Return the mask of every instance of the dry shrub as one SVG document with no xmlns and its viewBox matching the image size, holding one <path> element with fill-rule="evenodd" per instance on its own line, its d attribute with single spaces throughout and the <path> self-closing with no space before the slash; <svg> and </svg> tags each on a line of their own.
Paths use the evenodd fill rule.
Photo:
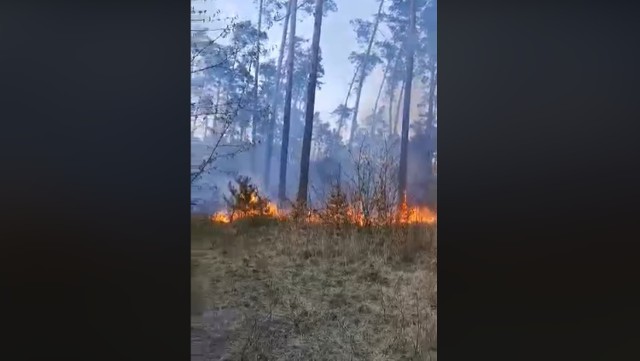
<svg viewBox="0 0 640 361">
<path fill-rule="evenodd" d="M 257 186 L 251 183 L 250 178 L 245 176 L 238 176 L 235 180 L 237 186 L 234 186 L 230 181 L 228 187 L 229 187 L 230 197 L 223 196 L 228 208 L 231 220 L 233 220 L 235 216 L 239 216 L 243 218 L 254 216 L 266 216 L 270 214 L 269 199 L 261 195 L 258 190 Z"/>
<path fill-rule="evenodd" d="M 310 216 L 311 211 L 307 204 L 304 202 L 297 201 L 290 204 L 291 212 L 290 210 L 289 219 L 297 223 L 301 224 L 307 220 Z"/>
<path fill-rule="evenodd" d="M 353 166 L 353 174 L 350 175 L 349 190 L 350 207 L 362 217 L 361 224 L 368 226 L 387 226 L 394 222 L 395 206 L 398 202 L 398 186 L 397 182 L 398 160 L 393 150 L 394 146 L 385 140 L 380 147 L 374 148 L 363 142 L 352 156 Z"/>
<path fill-rule="evenodd" d="M 340 224 L 322 223 L 295 223 L 281 224 L 276 238 L 282 240 L 283 252 L 295 259 L 301 259 L 306 260 L 311 258 L 332 259 L 339 258 L 344 263 L 353 263 L 365 259 L 378 259 L 384 262 L 393 262 L 412 263 L 422 259 L 426 254 L 435 256 L 436 248 L 435 225 L 423 224 L 411 224 L 361 227 L 348 222 Z"/>
<path fill-rule="evenodd" d="M 350 222 L 348 211 L 349 207 L 347 196 L 338 183 L 335 183 L 332 187 L 324 208 L 321 214 L 322 221 L 325 223 L 339 228 L 344 226 Z"/>
</svg>

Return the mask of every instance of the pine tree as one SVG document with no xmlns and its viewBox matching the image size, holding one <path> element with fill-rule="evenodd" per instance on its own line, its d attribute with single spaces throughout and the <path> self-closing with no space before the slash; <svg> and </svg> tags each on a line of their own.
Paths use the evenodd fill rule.
<svg viewBox="0 0 640 361">
<path fill-rule="evenodd" d="M 311 66 L 307 88 L 307 94 L 305 120 L 304 135 L 302 147 L 301 166 L 298 195 L 298 203 L 304 205 L 307 203 L 307 196 L 309 176 L 309 168 L 311 145 L 313 125 L 315 97 L 318 73 L 320 39 L 323 13 L 323 0 L 316 0 L 316 4 L 314 22 L 314 30 L 312 44 Z"/>
</svg>

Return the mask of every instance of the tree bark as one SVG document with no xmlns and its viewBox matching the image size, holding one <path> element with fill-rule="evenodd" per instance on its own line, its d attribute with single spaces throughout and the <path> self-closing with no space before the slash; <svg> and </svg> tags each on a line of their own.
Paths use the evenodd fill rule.
<svg viewBox="0 0 640 361">
<path fill-rule="evenodd" d="M 384 2 L 384 0 L 380 0 L 380 3 L 376 18 L 370 39 L 368 45 L 365 57 L 363 60 L 363 64 L 360 70 L 359 84 L 357 90 L 356 97 L 356 101 L 352 118 L 348 148 L 351 149 L 352 142 L 354 137 L 357 126 L 357 119 L 361 94 L 365 78 L 366 78 L 366 71 L 369 60 L 370 55 L 372 46 L 376 36 L 382 10 Z"/>
<path fill-rule="evenodd" d="M 406 79 L 403 79 L 402 84 L 400 91 L 396 108 L 395 119 L 393 123 L 393 134 L 398 134 L 398 132 L 397 128 L 399 123 L 399 119 L 400 111 L 404 93 L 405 87 Z"/>
<path fill-rule="evenodd" d="M 394 98 L 393 94 L 395 90 L 394 88 L 389 94 L 388 116 L 388 131 L 389 135 L 393 135 L 393 110 L 392 112 L 393 106 L 393 102 Z"/>
<path fill-rule="evenodd" d="M 428 146 L 426 150 L 427 154 L 427 159 L 432 162 L 435 149 L 434 148 L 434 136 L 433 131 L 435 103 L 435 94 L 437 78 L 437 70 L 435 61 L 432 61 L 430 69 L 431 77 L 429 85 L 428 104 L 427 120 L 426 129 L 426 138 L 428 142 Z M 432 179 L 431 178 L 433 174 L 432 167 L 427 167 L 428 172 L 427 173 L 428 179 Z"/>
<path fill-rule="evenodd" d="M 278 193 L 278 197 L 281 203 L 286 200 L 286 187 L 288 152 L 291 114 L 291 107 L 294 65 L 294 58 L 296 26 L 296 11 L 292 11 L 291 18 L 290 38 L 288 51 L 287 78 L 287 85 L 285 99 L 283 121 L 282 139 L 280 159 L 279 186 Z M 293 10 L 297 7 L 297 0 L 291 0 L 290 6 Z"/>
<path fill-rule="evenodd" d="M 393 131 L 393 106 L 395 97 L 395 93 L 396 89 L 395 87 L 397 76 L 398 69 L 398 65 L 400 58 L 400 52 L 397 53 L 396 58 L 394 63 L 392 73 L 390 78 L 390 82 L 391 86 L 389 94 L 389 107 L 388 111 L 389 115 L 388 125 L 389 123 L 388 131 L 389 135 L 394 134 Z"/>
<path fill-rule="evenodd" d="M 274 141 L 274 133 L 277 115 L 277 107 L 279 103 L 282 67 L 284 55 L 284 51 L 286 43 L 288 30 L 291 14 L 291 6 L 292 0 L 290 0 L 285 17 L 276 70 L 275 89 L 272 99 L 271 109 L 267 133 L 266 149 L 265 170 L 264 178 L 266 190 L 268 193 L 270 186 L 270 180 Z"/>
<path fill-rule="evenodd" d="M 195 134 L 195 133 L 197 126 L 197 118 L 198 120 L 197 111 L 197 105 L 196 108 L 196 113 L 194 114 L 191 126 L 191 136 L 192 138 Z"/>
<path fill-rule="evenodd" d="M 299 183 L 298 196 L 297 201 L 304 206 L 306 206 L 308 195 L 309 165 L 310 161 L 310 155 L 313 125 L 315 96 L 317 84 L 318 60 L 319 46 L 323 13 L 322 9 L 323 5 L 323 0 L 316 0 L 314 19 L 314 31 L 312 41 L 312 57 L 311 68 L 307 87 L 306 106 L 305 121 L 301 159 L 301 167 Z"/>
<path fill-rule="evenodd" d="M 345 110 L 347 107 L 349 98 L 358 73 L 360 68 L 360 64 L 359 63 L 355 71 L 349 86 L 347 94 L 345 98 L 344 104 Z M 342 129 L 344 125 L 344 118 L 341 114 L 339 119 L 338 126 L 338 134 L 340 134 Z"/>
<path fill-rule="evenodd" d="M 430 71 L 431 73 L 431 77 L 429 87 L 428 104 L 427 123 L 428 128 L 433 124 L 434 120 L 435 96 L 435 90 L 437 79 L 437 64 L 434 62 L 432 62 Z"/>
<path fill-rule="evenodd" d="M 379 100 L 381 96 L 387 76 L 391 66 L 390 62 L 385 68 L 382 81 L 374 104 L 373 111 L 373 120 L 371 126 L 371 134 L 375 133 L 375 128 L 377 121 L 376 119 Z"/>
<path fill-rule="evenodd" d="M 260 40 L 262 20 L 263 4 L 263 0 L 259 0 L 258 25 L 258 37 L 256 43 L 256 64 L 254 76 L 254 87 L 253 92 L 254 106 L 255 108 L 253 114 L 252 125 L 251 140 L 255 147 L 257 132 L 257 125 L 260 111 L 259 106 L 258 91 L 260 68 Z M 256 170 L 256 149 L 254 148 L 251 154 L 251 169 L 254 174 Z"/>
<path fill-rule="evenodd" d="M 413 76 L 414 56 L 416 41 L 416 13 L 415 0 L 410 0 L 409 18 L 410 22 L 407 46 L 407 66 L 405 76 L 405 97 L 404 101 L 402 125 L 401 148 L 399 171 L 399 199 L 401 204 L 406 200 L 407 178 L 408 156 L 408 141 L 410 117 L 412 80 Z"/>
<path fill-rule="evenodd" d="M 215 134 L 217 122 L 217 120 L 219 112 L 221 94 L 221 86 L 219 82 L 218 82 L 216 86 L 216 101 L 214 107 L 214 114 L 211 116 L 213 117 L 212 122 L 212 134 Z"/>
</svg>

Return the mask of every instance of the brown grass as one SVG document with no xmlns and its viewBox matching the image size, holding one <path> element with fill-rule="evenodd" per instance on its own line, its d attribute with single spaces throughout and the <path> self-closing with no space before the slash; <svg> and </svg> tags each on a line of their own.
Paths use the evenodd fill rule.
<svg viewBox="0 0 640 361">
<path fill-rule="evenodd" d="M 437 358 L 436 315 L 436 251 L 437 247 L 436 226 L 420 225 L 374 228 L 336 227 L 318 224 L 300 224 L 257 219 L 239 223 L 214 225 L 206 220 L 193 219 L 192 227 L 192 327 L 201 327 L 201 313 L 206 310 L 238 310 L 243 316 L 228 330 L 228 360 L 429 360 Z"/>
</svg>

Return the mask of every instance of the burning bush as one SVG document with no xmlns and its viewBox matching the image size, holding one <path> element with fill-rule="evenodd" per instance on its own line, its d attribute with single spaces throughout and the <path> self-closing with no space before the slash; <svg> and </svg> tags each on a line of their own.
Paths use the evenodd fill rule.
<svg viewBox="0 0 640 361">
<path fill-rule="evenodd" d="M 324 212 L 322 212 L 322 217 L 325 222 L 336 225 L 341 225 L 348 224 L 350 221 L 348 210 L 349 206 L 346 194 L 342 190 L 339 184 L 335 184 L 332 188 L 325 206 Z"/>
<path fill-rule="evenodd" d="M 222 213 L 216 213 L 213 217 L 214 221 L 230 222 L 237 218 L 241 218 L 257 216 L 275 216 L 277 212 L 276 208 L 272 205 L 268 199 L 260 194 L 256 186 L 252 184 L 250 178 L 245 176 L 238 176 L 235 180 L 237 186 L 234 186 L 230 181 L 228 187 L 229 187 L 230 197 L 223 196 L 228 208 L 228 216 Z"/>
</svg>

